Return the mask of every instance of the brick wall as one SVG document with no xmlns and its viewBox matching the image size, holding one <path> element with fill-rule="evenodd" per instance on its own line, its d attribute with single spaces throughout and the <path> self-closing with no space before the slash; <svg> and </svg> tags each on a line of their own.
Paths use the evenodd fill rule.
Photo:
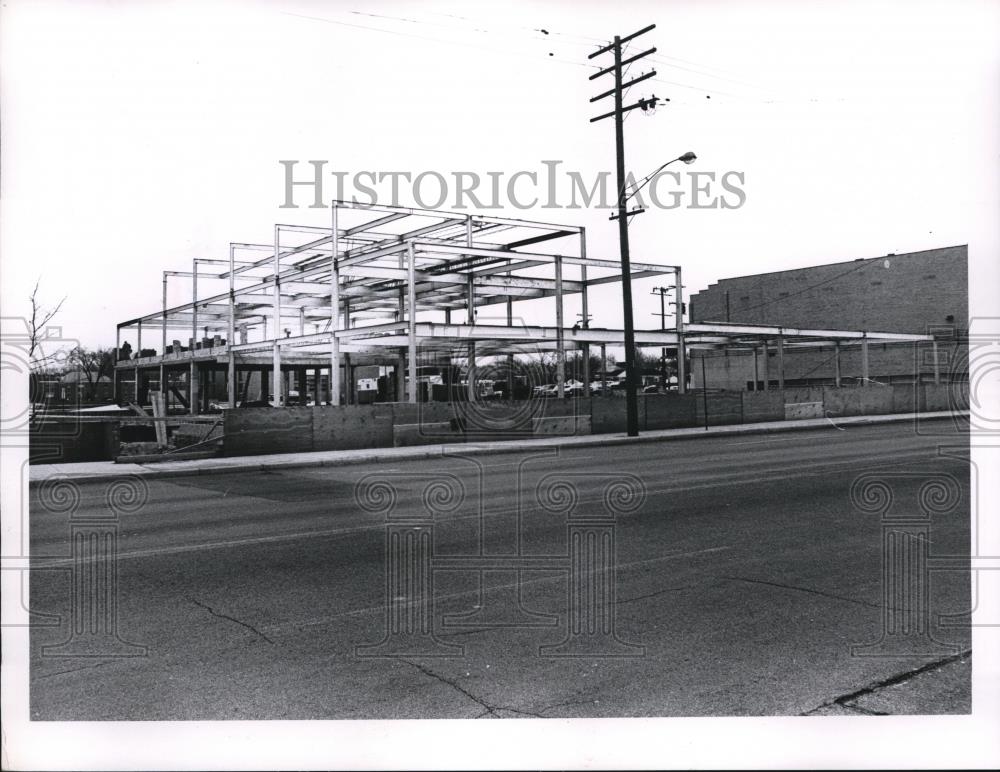
<svg viewBox="0 0 1000 772">
<path fill-rule="evenodd" d="M 939 359 L 942 375 L 947 378 L 954 363 L 959 363 L 956 378 L 965 378 L 961 348 L 968 321 L 967 246 L 960 246 L 725 279 L 690 297 L 691 320 L 695 322 L 726 322 L 797 327 L 933 334 L 939 337 Z M 878 345 L 870 346 L 870 378 L 903 379 L 917 375 L 928 381 L 934 374 L 930 344 Z M 706 379 L 712 388 L 746 389 L 747 381 L 753 381 L 753 356 L 748 352 L 731 352 L 706 358 Z M 832 383 L 834 375 L 833 349 L 800 351 L 785 349 L 785 380 Z M 860 348 L 848 346 L 841 351 L 841 371 L 844 379 L 861 376 Z M 777 356 L 772 346 L 769 358 L 771 380 L 777 381 Z M 700 360 L 691 367 L 694 384 L 701 385 Z M 758 381 L 764 378 L 763 356 L 758 357 Z"/>
</svg>

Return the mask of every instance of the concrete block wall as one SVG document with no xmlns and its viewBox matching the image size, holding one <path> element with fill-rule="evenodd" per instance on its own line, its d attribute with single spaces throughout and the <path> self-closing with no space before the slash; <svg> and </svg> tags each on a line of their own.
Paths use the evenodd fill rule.
<svg viewBox="0 0 1000 772">
<path fill-rule="evenodd" d="M 640 408 L 640 425 L 645 430 L 655 430 L 690 427 L 696 424 L 697 416 L 696 395 L 687 394 L 683 395 L 673 394 L 666 395 L 646 395 L 639 398 Z"/>
<path fill-rule="evenodd" d="M 118 421 L 94 421 L 82 422 L 72 418 L 61 420 L 48 418 L 44 421 L 32 423 L 29 427 L 29 463 L 60 463 L 113 460 L 118 454 L 119 441 Z"/>
<path fill-rule="evenodd" d="M 335 406 L 306 408 L 313 417 L 313 429 L 312 438 L 314 450 L 341 450 L 380 447 L 390 447 L 393 441 L 392 430 L 394 423 L 392 406 L 387 404 Z"/>
<path fill-rule="evenodd" d="M 371 405 L 240 409 L 225 412 L 225 454 L 236 455 L 388 447 L 400 445 L 516 439 L 536 436 L 622 433 L 626 432 L 626 399 L 617 397 L 570 400 L 545 399 L 536 403 L 483 403 L 475 407 L 454 403 L 380 403 Z M 845 416 L 905 413 L 968 408 L 968 384 L 899 384 L 895 385 L 844 388 L 814 387 L 762 392 L 720 392 L 707 394 L 709 426 L 785 420 L 787 406 L 810 405 L 808 412 L 791 410 L 788 418 L 805 418 L 817 415 Z M 638 400 L 639 431 L 704 426 L 706 401 L 701 393 L 641 396 Z"/>
<path fill-rule="evenodd" d="M 706 401 L 700 393 L 695 395 L 696 420 L 695 425 L 702 427 L 705 423 L 705 411 L 707 402 L 708 418 L 708 425 L 727 425 L 743 423 L 741 392 L 727 392 L 725 393 L 709 393 Z"/>
<path fill-rule="evenodd" d="M 784 406 L 784 420 L 801 420 L 819 418 L 824 417 L 824 404 L 821 400 L 817 402 L 800 402 L 786 403 Z"/>
<path fill-rule="evenodd" d="M 591 417 L 587 415 L 576 415 L 574 416 L 558 416 L 533 419 L 532 424 L 532 434 L 536 436 L 563 437 L 587 435 L 591 434 Z"/>
<path fill-rule="evenodd" d="M 893 395 L 896 387 L 888 386 L 871 386 L 863 388 L 823 388 L 823 395 L 824 411 L 832 417 L 839 416 L 874 415 L 893 413 Z"/>
<path fill-rule="evenodd" d="M 305 452 L 313 450 L 313 430 L 312 409 L 307 407 L 288 407 L 280 409 L 259 408 L 228 410 L 224 416 L 224 454 L 236 456 L 276 453 Z"/>
<path fill-rule="evenodd" d="M 743 423 L 754 423 L 785 420 L 785 406 L 787 399 L 786 395 L 776 391 L 769 391 L 765 392 L 742 392 L 742 401 Z"/>
</svg>

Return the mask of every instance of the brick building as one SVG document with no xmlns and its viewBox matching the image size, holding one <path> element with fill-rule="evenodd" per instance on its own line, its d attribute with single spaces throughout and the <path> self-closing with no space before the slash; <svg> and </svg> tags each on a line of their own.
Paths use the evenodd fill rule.
<svg viewBox="0 0 1000 772">
<path fill-rule="evenodd" d="M 724 279 L 693 295 L 690 300 L 691 322 L 724 322 L 818 329 L 839 329 L 932 334 L 938 339 L 938 360 L 942 380 L 967 380 L 966 359 L 961 353 L 968 325 L 968 292 L 967 245 L 893 255 Z M 764 360 L 764 350 L 740 349 L 692 352 L 692 383 L 701 387 L 701 354 L 705 354 L 705 379 L 709 387 L 737 390 L 761 388 L 766 374 L 772 388 L 778 381 L 775 345 L 770 345 Z M 934 379 L 932 344 L 882 344 L 870 346 L 870 378 L 885 383 Z M 807 350 L 786 347 L 784 354 L 785 386 L 833 385 L 836 351 L 831 345 Z M 840 357 L 843 386 L 857 383 L 861 374 L 860 347 L 841 347 Z"/>
</svg>

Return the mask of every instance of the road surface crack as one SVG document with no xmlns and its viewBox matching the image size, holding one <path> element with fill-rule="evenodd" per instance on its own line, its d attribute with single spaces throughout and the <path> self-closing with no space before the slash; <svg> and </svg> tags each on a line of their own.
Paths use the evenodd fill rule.
<svg viewBox="0 0 1000 772">
<path fill-rule="evenodd" d="M 473 694 L 461 686 L 455 681 L 447 678 L 411 660 L 399 658 L 405 663 L 417 669 L 422 673 L 451 687 L 466 697 L 484 708 L 484 712 L 477 715 L 473 718 L 480 718 L 488 716 L 497 716 L 499 711 L 506 711 L 538 718 L 542 718 L 541 714 L 525 711 L 507 706 L 493 706 Z"/>
<path fill-rule="evenodd" d="M 101 667 L 107 665 L 112 664 L 120 658 L 115 659 L 93 664 L 85 665 L 78 667 L 37 676 L 36 680 L 42 680 L 58 676 Z"/>
<path fill-rule="evenodd" d="M 647 594 L 616 601 L 616 604 L 622 605 L 658 596 L 663 594 L 702 587 L 704 585 L 698 584 L 690 584 L 680 586 L 665 588 L 661 590 Z"/>
<path fill-rule="evenodd" d="M 916 668 L 873 682 L 862 688 L 844 695 L 829 700 L 800 715 L 811 715 L 823 709 L 834 705 L 869 715 L 890 715 L 867 709 L 855 704 L 856 700 L 877 692 L 885 688 L 904 683 L 921 674 L 939 669 L 949 664 L 967 658 L 973 652 L 970 648 L 925 664 Z"/>
<path fill-rule="evenodd" d="M 754 584 L 758 584 L 807 593 L 864 606 L 871 608 L 882 609 L 882 605 L 830 593 L 810 588 L 763 580 L 732 576 L 723 576 L 722 578 L 732 581 L 736 581 Z"/>
<path fill-rule="evenodd" d="M 576 705 L 593 705 L 595 701 L 591 699 L 579 699 L 575 700 L 570 700 L 545 706 L 540 709 L 539 713 L 544 714 L 549 711 L 557 708 Z"/>
<path fill-rule="evenodd" d="M 190 596 L 184 596 L 188 601 L 201 608 L 207 611 L 213 616 L 233 622 L 249 630 L 259 637 L 268 642 L 269 644 L 274 645 L 274 641 L 255 627 L 247 623 L 226 614 L 216 611 L 211 607 Z"/>
</svg>

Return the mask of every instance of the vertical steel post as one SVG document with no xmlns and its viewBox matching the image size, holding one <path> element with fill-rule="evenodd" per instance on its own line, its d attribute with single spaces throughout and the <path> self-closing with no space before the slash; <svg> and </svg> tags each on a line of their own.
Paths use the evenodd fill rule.
<svg viewBox="0 0 1000 772">
<path fill-rule="evenodd" d="M 198 273 L 197 258 L 192 261 L 192 308 L 191 351 L 191 356 L 193 360 L 198 340 L 198 334 L 197 330 L 198 320 L 197 300 L 198 284 Z"/>
<path fill-rule="evenodd" d="M 120 360 L 121 336 L 121 325 L 116 325 L 116 335 L 115 358 L 113 373 L 113 399 L 117 404 L 120 398 L 119 389 L 119 371 L 118 364 Z"/>
<path fill-rule="evenodd" d="M 667 372 L 666 363 L 667 351 L 666 347 L 661 347 L 661 389 L 667 391 Z M 665 288 L 658 288 L 657 294 L 659 294 L 661 307 L 660 315 L 661 319 L 661 330 L 666 330 L 665 323 L 666 312 L 665 305 L 665 300 L 666 292 Z"/>
<path fill-rule="evenodd" d="M 708 430 L 709 426 L 709 414 L 708 391 L 705 358 L 705 350 L 702 350 L 701 360 L 702 382 L 702 391 L 703 403 L 704 421 L 705 429 Z"/>
<path fill-rule="evenodd" d="M 235 343 L 236 328 L 235 323 L 235 284 L 234 273 L 235 263 L 234 259 L 235 247 L 230 243 L 229 254 L 229 318 L 227 334 L 227 347 L 228 351 L 227 364 L 227 393 L 229 408 L 236 408 L 237 393 L 236 362 L 233 347 Z"/>
<path fill-rule="evenodd" d="M 677 337 L 677 364 L 678 394 L 686 394 L 687 388 L 686 347 L 684 337 L 684 309 L 682 275 L 681 266 L 676 266 L 675 271 L 675 294 L 676 308 L 675 317 Z"/>
<path fill-rule="evenodd" d="M 409 403 L 418 403 L 417 385 L 416 310 L 415 273 L 415 253 L 414 246 L 411 241 L 407 246 L 407 310 L 408 332 L 408 361 L 410 373 L 409 386 Z"/>
<path fill-rule="evenodd" d="M 198 366 L 193 357 L 193 351 L 189 366 L 188 396 L 189 408 L 190 415 L 198 415 L 199 379 L 199 375 Z"/>
<path fill-rule="evenodd" d="M 939 353 L 938 345 L 935 339 L 932 343 L 933 368 L 934 382 L 938 386 L 941 381 L 940 376 Z"/>
<path fill-rule="evenodd" d="M 341 364 L 340 341 L 337 334 L 340 330 L 341 310 L 340 297 L 338 207 L 334 202 L 331 209 L 331 275 L 330 282 L 331 322 L 330 326 L 331 332 L 330 390 L 331 398 L 331 404 L 335 406 L 339 405 L 341 400 Z"/>
<path fill-rule="evenodd" d="M 474 402 L 476 398 L 476 380 L 475 376 L 476 364 L 476 344 L 474 340 L 470 340 L 468 344 L 467 389 L 467 398 L 470 402 Z M 470 326 L 475 325 L 475 298 L 474 277 L 471 269 L 467 275 L 467 322 Z M 473 245 L 472 226 L 472 218 L 470 214 L 466 218 L 466 244 L 470 249 Z"/>
<path fill-rule="evenodd" d="M 162 290 L 162 308 L 161 347 L 160 351 L 161 361 L 159 368 L 160 391 L 166 400 L 165 371 L 165 366 L 163 363 L 163 358 L 166 354 L 167 328 L 167 274 L 163 271 Z"/>
<path fill-rule="evenodd" d="M 582 264 L 580 270 L 581 292 L 581 312 L 582 318 L 581 325 L 584 330 L 589 329 L 589 303 L 587 282 L 588 278 L 587 266 Z M 585 396 L 590 396 L 590 383 L 591 379 L 589 362 L 590 350 L 589 343 L 585 343 L 582 350 L 583 364 L 583 379 L 585 386 Z M 580 230 L 580 258 L 587 259 L 585 229 Z"/>
<path fill-rule="evenodd" d="M 862 341 L 861 347 L 862 361 L 862 386 L 865 387 L 868 385 L 869 377 L 869 343 L 866 336 Z"/>
<path fill-rule="evenodd" d="M 354 372 L 350 354 L 346 352 L 343 356 L 344 368 L 344 399 L 345 405 L 349 405 L 354 404 L 356 395 L 356 382 L 354 378 Z M 350 330 L 352 327 L 350 298 L 348 296 L 343 303 L 343 325 L 345 330 Z"/>
<path fill-rule="evenodd" d="M 840 388 L 842 383 L 841 372 L 841 346 L 839 341 L 835 341 L 834 346 L 835 380 L 835 387 Z"/>
<path fill-rule="evenodd" d="M 405 401 L 406 393 L 406 349 L 400 348 L 395 368 L 396 372 L 396 384 L 395 395 L 397 403 Z"/>
<path fill-rule="evenodd" d="M 507 356 L 507 372 L 508 392 L 507 396 L 508 400 L 512 400 L 514 391 L 514 374 L 515 370 L 514 363 L 514 355 L 510 352 Z M 506 302 L 506 321 L 509 328 L 513 328 L 513 301 L 511 297 L 507 295 Z"/>
<path fill-rule="evenodd" d="M 779 336 L 777 340 L 778 378 L 778 388 L 783 391 L 785 387 L 784 380 L 785 373 L 784 366 L 784 348 L 783 337 Z"/>
<path fill-rule="evenodd" d="M 135 376 L 135 400 L 137 404 L 141 404 L 140 395 L 140 379 L 141 375 L 139 361 L 142 355 L 142 320 L 137 321 L 137 338 Z"/>
<path fill-rule="evenodd" d="M 395 395 L 396 401 L 401 402 L 405 401 L 407 396 L 406 385 L 406 360 L 407 352 L 406 348 L 400 348 L 398 354 L 395 370 L 396 382 Z M 400 285 L 398 292 L 396 319 L 401 322 L 406 319 L 405 313 L 406 301 L 406 289 Z M 405 257 L 401 252 L 398 257 L 398 268 L 402 271 L 405 267 Z"/>
<path fill-rule="evenodd" d="M 272 388 L 273 394 L 273 403 L 275 407 L 282 407 L 283 385 L 283 380 L 281 368 L 281 353 L 279 343 L 281 332 L 280 264 L 280 226 L 275 225 L 274 232 L 273 281 L 273 300 L 272 311 L 273 333 L 273 384 Z"/>
<path fill-rule="evenodd" d="M 556 325 L 556 373 L 557 395 L 562 398 L 565 394 L 565 354 L 564 327 L 563 291 L 562 276 L 562 259 L 558 255 L 554 257 L 555 279 Z"/>
<path fill-rule="evenodd" d="M 764 391 L 769 391 L 770 387 L 769 381 L 770 377 L 769 352 L 768 340 L 764 338 L 763 343 L 762 350 L 764 366 L 763 381 Z"/>
</svg>

